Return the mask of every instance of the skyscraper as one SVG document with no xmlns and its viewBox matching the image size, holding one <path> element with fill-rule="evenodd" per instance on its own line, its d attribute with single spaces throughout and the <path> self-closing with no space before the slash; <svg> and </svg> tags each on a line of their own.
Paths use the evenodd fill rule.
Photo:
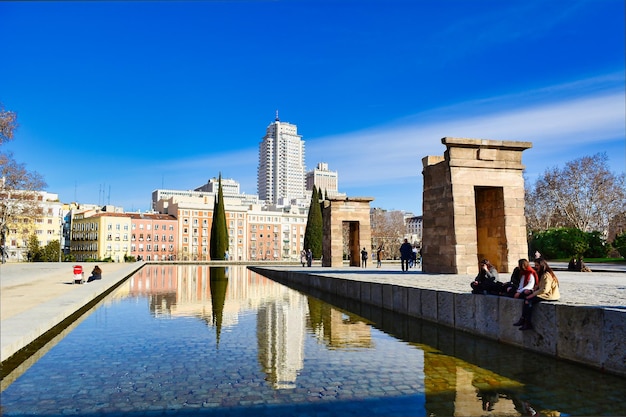
<svg viewBox="0 0 626 417">
<path fill-rule="evenodd" d="M 275 121 L 267 127 L 266 134 L 259 146 L 259 161 L 257 179 L 257 183 L 259 198 L 269 204 L 287 204 L 292 199 L 302 199 L 305 195 L 305 157 L 304 142 L 297 133 L 297 126 L 286 122 L 280 122 L 277 111 Z"/>
</svg>

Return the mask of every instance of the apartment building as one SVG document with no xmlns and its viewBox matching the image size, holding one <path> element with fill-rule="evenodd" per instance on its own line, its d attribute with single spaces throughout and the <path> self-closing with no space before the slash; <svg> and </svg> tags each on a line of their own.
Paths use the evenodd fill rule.
<svg viewBox="0 0 626 417">
<path fill-rule="evenodd" d="M 205 261 L 210 260 L 210 234 L 212 222 L 214 200 L 203 197 L 172 197 L 168 199 L 159 201 L 157 205 L 157 211 L 164 209 L 166 213 L 175 217 L 178 222 L 178 245 L 176 253 L 176 259 L 187 261 Z"/>
<path fill-rule="evenodd" d="M 72 218 L 70 251 L 77 261 L 100 260 L 110 259 L 115 262 L 123 262 L 126 256 L 130 256 L 130 241 L 131 221 L 130 216 L 124 213 L 96 212 L 91 210 L 75 213 Z"/>
<path fill-rule="evenodd" d="M 411 216 L 405 218 L 406 227 L 407 229 L 407 237 L 411 243 L 421 245 L 422 240 L 423 222 L 423 216 Z"/>
<path fill-rule="evenodd" d="M 282 249 L 281 238 L 281 213 L 277 211 L 265 211 L 258 207 L 248 211 L 248 234 L 250 243 L 248 257 L 249 260 L 278 260 L 282 258 L 281 247 Z"/>
<path fill-rule="evenodd" d="M 162 200 L 167 200 L 172 197 L 186 197 L 201 198 L 205 202 L 212 205 L 218 193 L 219 180 L 215 178 L 207 180 L 207 183 L 193 190 L 157 189 L 152 192 L 152 209 L 156 211 L 163 210 L 163 201 L 158 205 L 156 203 Z M 259 203 L 259 195 L 240 193 L 240 185 L 236 180 L 222 178 L 222 188 L 225 205 L 238 206 L 244 206 Z"/>
<path fill-rule="evenodd" d="M 157 201 L 155 205 L 157 212 L 171 215 L 178 220 L 178 240 L 177 260 L 190 260 L 205 261 L 210 260 L 210 235 L 213 218 L 214 199 L 206 196 L 180 195 Z M 247 241 L 245 232 L 246 224 L 246 207 L 242 206 L 225 205 L 226 222 L 229 234 L 229 245 L 228 258 L 234 260 L 245 260 Z"/>
<path fill-rule="evenodd" d="M 123 262 L 128 257 L 133 256 L 139 260 L 176 260 L 176 255 L 178 228 L 178 222 L 176 218 L 168 215 L 149 213 L 129 213 L 109 212 L 98 209 L 90 209 L 74 213 L 71 222 L 70 252 L 77 261 L 98 260 L 110 259 L 115 262 Z"/>
<path fill-rule="evenodd" d="M 131 220 L 131 236 L 130 255 L 135 257 L 138 260 L 154 261 L 165 260 L 176 260 L 178 244 L 178 220 L 173 216 L 165 214 L 137 213 L 132 213 L 128 214 Z"/>
<path fill-rule="evenodd" d="M 304 248 L 304 237 L 308 216 L 308 207 L 304 208 L 297 206 L 292 206 L 283 208 L 282 215 L 281 241 L 282 247 L 282 260 L 300 260 L 300 253 Z"/>
<path fill-rule="evenodd" d="M 5 261 L 14 262 L 27 261 L 29 256 L 28 244 L 31 235 L 36 236 L 39 246 L 43 248 L 54 241 L 62 242 L 64 213 L 63 204 L 59 201 L 58 194 L 49 193 L 44 191 L 30 192 L 12 191 L 13 196 L 22 195 L 13 199 L 9 196 L 0 196 L 18 207 L 22 198 L 26 198 L 30 201 L 35 200 L 35 204 L 32 205 L 32 212 L 15 215 L 9 218 L 3 233 L 5 257 Z"/>
<path fill-rule="evenodd" d="M 327 163 L 321 162 L 317 164 L 316 168 L 306 173 L 306 190 L 311 191 L 314 185 L 321 192 L 322 197 L 326 196 L 331 197 L 345 196 L 345 194 L 338 191 L 338 172 L 329 170 Z"/>
</svg>

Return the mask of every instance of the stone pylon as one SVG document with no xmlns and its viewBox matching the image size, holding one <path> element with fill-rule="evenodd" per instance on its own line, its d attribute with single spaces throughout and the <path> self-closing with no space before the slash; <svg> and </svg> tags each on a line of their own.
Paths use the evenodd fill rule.
<svg viewBox="0 0 626 417">
<path fill-rule="evenodd" d="M 499 272 L 510 272 L 521 258 L 528 258 L 528 250 L 524 209 L 524 186 L 522 152 L 532 147 L 530 142 L 505 141 L 444 137 L 441 142 L 447 147 L 443 157 L 426 156 L 423 160 L 423 209 L 422 268 L 425 273 L 477 274 L 479 260 L 487 257 Z"/>
</svg>

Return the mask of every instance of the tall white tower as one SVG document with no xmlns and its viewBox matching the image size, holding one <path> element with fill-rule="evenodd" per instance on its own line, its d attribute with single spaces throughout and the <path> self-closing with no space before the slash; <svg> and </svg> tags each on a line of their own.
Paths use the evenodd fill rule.
<svg viewBox="0 0 626 417">
<path fill-rule="evenodd" d="M 297 126 L 279 120 L 277 111 L 275 121 L 267 127 L 266 134 L 259 146 L 259 162 L 257 178 L 257 185 L 259 198 L 271 204 L 276 204 L 296 198 L 300 199 L 305 196 L 305 153 L 304 142 L 297 133 Z"/>
</svg>

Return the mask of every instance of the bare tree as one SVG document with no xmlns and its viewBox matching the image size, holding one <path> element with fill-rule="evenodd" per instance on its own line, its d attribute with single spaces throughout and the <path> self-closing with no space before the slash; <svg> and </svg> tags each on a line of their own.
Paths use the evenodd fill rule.
<svg viewBox="0 0 626 417">
<path fill-rule="evenodd" d="M 527 223 L 531 230 L 545 230 L 552 227 L 573 227 L 585 232 L 600 231 L 606 234 L 609 229 L 611 220 L 626 211 L 626 178 L 624 173 L 617 175 L 611 172 L 608 168 L 606 153 L 599 153 L 593 156 L 586 156 L 567 163 L 563 169 L 555 168 L 548 169 L 536 182 L 531 189 L 527 189 L 526 212 Z"/>
<path fill-rule="evenodd" d="M 46 183 L 38 173 L 28 171 L 23 164 L 16 162 L 11 152 L 0 152 L 0 245 L 5 249 L 7 234 L 13 234 L 23 236 L 29 232 L 29 221 L 41 215 L 40 192 L 46 187 Z M 0 145 L 13 139 L 14 130 L 17 126 L 16 116 L 14 112 L 6 111 L 0 103 Z"/>
<path fill-rule="evenodd" d="M 17 127 L 17 114 L 14 112 L 5 110 L 4 104 L 0 103 L 0 145 L 13 139 L 13 133 Z"/>
<path fill-rule="evenodd" d="M 400 211 L 388 211 L 376 208 L 371 211 L 371 231 L 372 247 L 376 248 L 382 245 L 384 249 L 384 254 L 385 258 L 393 258 L 399 256 L 399 248 L 406 233 L 406 224 L 404 218 L 404 214 Z"/>
</svg>

